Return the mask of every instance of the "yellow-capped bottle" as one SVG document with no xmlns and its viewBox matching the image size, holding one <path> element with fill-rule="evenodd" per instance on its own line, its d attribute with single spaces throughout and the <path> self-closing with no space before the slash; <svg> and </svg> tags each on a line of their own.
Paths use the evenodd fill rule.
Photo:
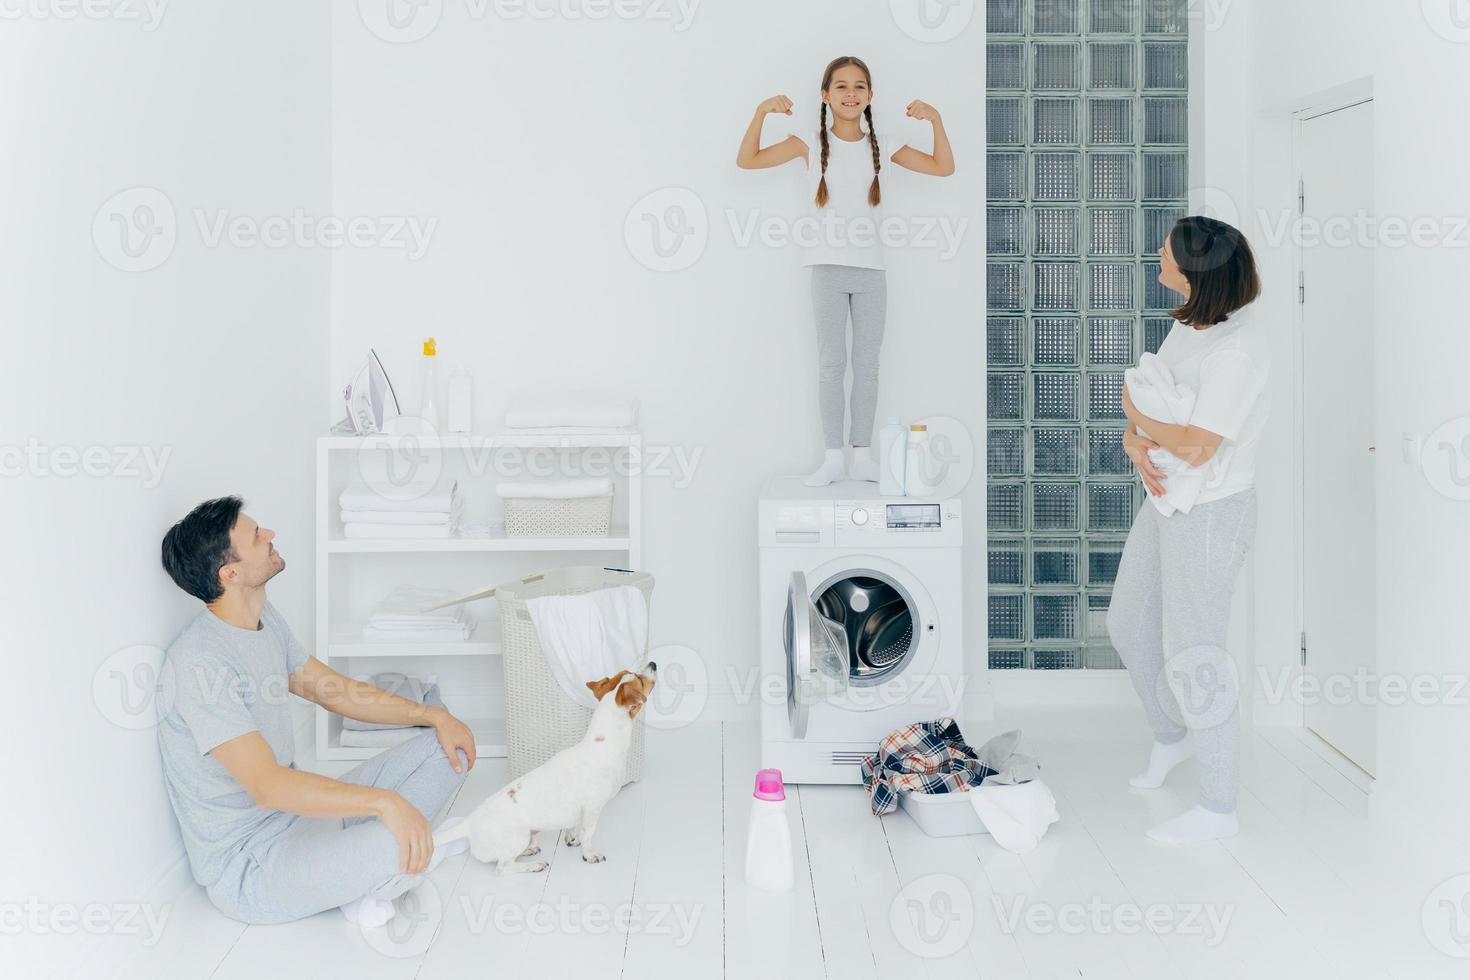
<svg viewBox="0 0 1470 980">
<path fill-rule="evenodd" d="M 442 432 L 442 423 L 439 410 L 438 383 L 436 370 L 437 354 L 437 345 L 435 339 L 430 337 L 423 342 L 422 351 L 423 359 L 421 368 L 418 410 L 419 417 L 432 433 Z"/>
</svg>

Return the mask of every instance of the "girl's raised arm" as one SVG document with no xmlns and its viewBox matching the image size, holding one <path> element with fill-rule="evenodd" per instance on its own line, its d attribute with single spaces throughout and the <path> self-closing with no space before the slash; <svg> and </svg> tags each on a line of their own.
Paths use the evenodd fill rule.
<svg viewBox="0 0 1470 980">
<path fill-rule="evenodd" d="M 737 157 L 737 166 L 743 169 L 761 169 L 777 166 L 798 158 L 806 158 L 809 148 L 805 141 L 794 135 L 763 149 L 759 146 L 764 117 L 776 111 L 791 116 L 793 102 L 782 94 L 761 102 L 742 139 Z"/>
<path fill-rule="evenodd" d="M 933 154 L 925 153 L 907 144 L 893 154 L 891 159 L 894 163 L 916 172 L 936 176 L 951 176 L 955 171 L 955 164 L 950 144 L 938 111 L 926 103 L 916 100 L 907 106 L 906 115 L 922 121 L 930 121 L 933 129 Z"/>
</svg>

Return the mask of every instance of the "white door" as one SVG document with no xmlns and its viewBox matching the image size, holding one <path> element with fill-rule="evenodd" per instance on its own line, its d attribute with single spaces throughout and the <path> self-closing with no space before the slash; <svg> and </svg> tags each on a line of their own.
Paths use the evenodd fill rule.
<svg viewBox="0 0 1470 980">
<path fill-rule="evenodd" d="M 1373 249 L 1356 218 L 1373 214 L 1373 108 L 1370 101 L 1306 120 L 1302 126 L 1302 183 L 1305 229 L 1322 233 L 1304 240 L 1303 253 L 1303 614 L 1306 672 L 1319 692 L 1305 705 L 1305 724 L 1370 775 L 1375 771 L 1375 710 L 1371 702 L 1377 687 L 1360 679 L 1376 677 L 1374 350 Z"/>
</svg>

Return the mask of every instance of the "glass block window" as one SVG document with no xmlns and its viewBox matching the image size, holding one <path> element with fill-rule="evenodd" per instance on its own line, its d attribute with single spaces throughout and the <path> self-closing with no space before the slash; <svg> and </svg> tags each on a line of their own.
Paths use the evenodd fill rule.
<svg viewBox="0 0 1470 980">
<path fill-rule="evenodd" d="M 992 669 L 1119 669 L 1123 665 L 1108 641 L 1106 617 L 1128 529 L 1146 494 L 1122 448 L 1124 372 L 1145 352 L 1157 352 L 1173 322 L 1167 315 L 1180 298 L 1157 283 L 1157 252 L 1174 223 L 1186 214 L 1188 186 L 1188 0 L 987 0 L 988 246 L 988 537 L 990 665 Z"/>
</svg>

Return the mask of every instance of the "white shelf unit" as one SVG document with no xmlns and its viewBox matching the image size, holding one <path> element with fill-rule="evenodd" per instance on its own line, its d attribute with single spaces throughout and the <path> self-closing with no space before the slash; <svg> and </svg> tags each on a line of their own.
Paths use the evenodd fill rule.
<svg viewBox="0 0 1470 980">
<path fill-rule="evenodd" d="M 492 599 L 471 606 L 478 623 L 469 640 L 461 642 L 386 643 L 364 640 L 360 631 L 368 611 L 395 585 L 407 582 L 466 592 L 558 565 L 594 563 L 638 570 L 641 560 L 641 434 L 630 431 L 574 435 L 521 434 L 371 437 L 328 435 L 318 438 L 316 458 L 316 647 L 318 657 L 339 671 L 356 676 L 387 669 L 420 675 L 436 667 L 465 685 L 460 691 L 441 678 L 441 692 L 448 706 L 475 732 L 478 756 L 506 755 L 499 625 Z M 501 474 L 498 464 L 506 457 L 549 456 L 583 458 L 593 452 L 606 460 L 614 485 L 614 525 L 607 537 L 464 537 L 444 539 L 347 539 L 342 532 L 337 497 L 350 479 L 375 454 L 410 454 L 456 475 L 469 520 L 493 520 L 500 505 L 493 488 L 498 479 L 526 479 L 520 474 Z M 326 761 L 362 761 L 383 748 L 341 745 L 341 717 L 317 707 L 314 727 L 317 758 Z"/>
</svg>

